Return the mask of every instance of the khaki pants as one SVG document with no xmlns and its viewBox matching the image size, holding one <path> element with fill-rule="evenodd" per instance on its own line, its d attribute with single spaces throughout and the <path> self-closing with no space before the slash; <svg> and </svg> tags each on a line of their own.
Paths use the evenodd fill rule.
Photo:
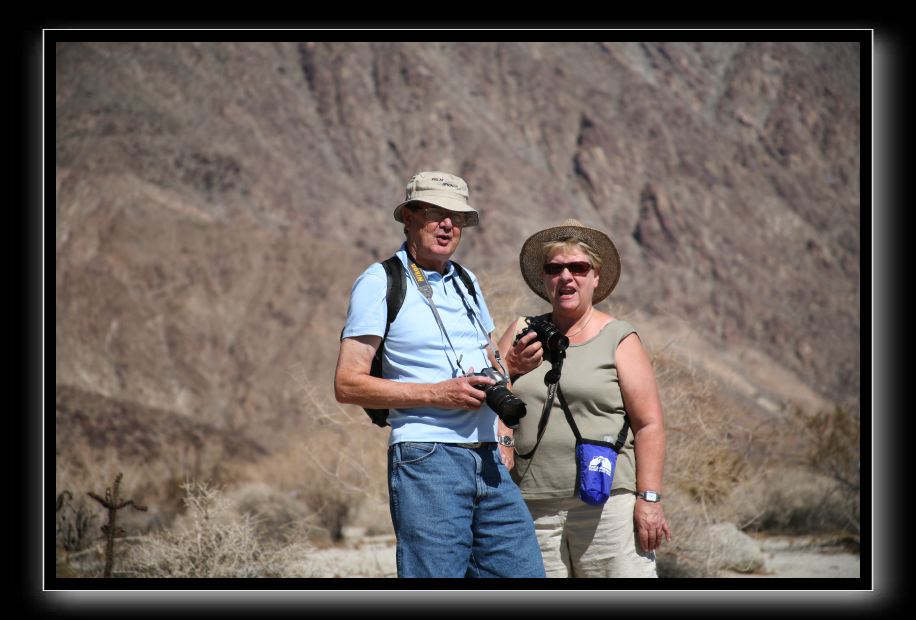
<svg viewBox="0 0 916 620">
<path fill-rule="evenodd" d="M 627 490 L 613 493 L 603 507 L 589 506 L 577 498 L 538 500 L 525 500 L 533 517 L 547 577 L 657 577 L 654 552 L 645 553 L 637 542 L 633 518 L 636 496 Z"/>
</svg>

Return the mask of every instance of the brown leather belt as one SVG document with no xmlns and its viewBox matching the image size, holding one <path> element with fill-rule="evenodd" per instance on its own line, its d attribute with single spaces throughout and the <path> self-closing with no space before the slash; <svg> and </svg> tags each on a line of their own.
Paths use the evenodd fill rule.
<svg viewBox="0 0 916 620">
<path fill-rule="evenodd" d="M 471 449 L 477 449 L 483 447 L 495 446 L 497 442 L 476 442 L 472 443 L 462 443 L 448 444 L 458 447 L 466 448 Z"/>
</svg>

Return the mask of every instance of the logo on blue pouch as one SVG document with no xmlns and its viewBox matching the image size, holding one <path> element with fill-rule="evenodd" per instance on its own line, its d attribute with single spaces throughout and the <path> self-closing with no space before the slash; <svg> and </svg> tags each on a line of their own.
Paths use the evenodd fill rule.
<svg viewBox="0 0 916 620">
<path fill-rule="evenodd" d="M 613 463 L 606 457 L 600 455 L 593 458 L 588 465 L 588 471 L 596 471 L 613 477 L 614 469 Z"/>
</svg>

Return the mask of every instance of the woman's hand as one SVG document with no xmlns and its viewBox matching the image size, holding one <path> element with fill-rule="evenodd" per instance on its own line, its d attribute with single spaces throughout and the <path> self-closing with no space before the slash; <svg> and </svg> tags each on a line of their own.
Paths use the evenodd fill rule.
<svg viewBox="0 0 916 620">
<path fill-rule="evenodd" d="M 511 374 L 516 377 L 526 374 L 539 366 L 543 360 L 543 347 L 541 343 L 537 338 L 537 334 L 532 331 L 516 342 L 510 347 L 506 355 L 506 360 Z"/>
<path fill-rule="evenodd" d="M 639 542 L 644 551 L 650 552 L 660 548 L 663 537 L 669 543 L 671 539 L 670 530 L 660 502 L 649 502 L 637 497 L 634 513 L 634 522 Z"/>
</svg>

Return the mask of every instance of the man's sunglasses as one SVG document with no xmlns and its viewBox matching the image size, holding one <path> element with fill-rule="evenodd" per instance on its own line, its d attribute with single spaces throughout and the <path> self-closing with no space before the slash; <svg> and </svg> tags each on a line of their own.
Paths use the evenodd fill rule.
<svg viewBox="0 0 916 620">
<path fill-rule="evenodd" d="M 453 225 L 459 227 L 463 227 L 476 225 L 478 221 L 477 213 L 469 212 L 460 212 L 448 211 L 443 209 L 431 207 L 422 207 L 422 212 L 426 221 L 440 222 L 446 218 L 450 218 Z"/>
<path fill-rule="evenodd" d="M 575 261 L 577 262 L 563 263 L 548 263 L 544 265 L 543 270 L 545 274 L 552 275 L 559 275 L 564 269 L 568 269 L 572 275 L 582 275 L 586 274 L 592 269 L 592 265 L 587 261 Z"/>
</svg>

